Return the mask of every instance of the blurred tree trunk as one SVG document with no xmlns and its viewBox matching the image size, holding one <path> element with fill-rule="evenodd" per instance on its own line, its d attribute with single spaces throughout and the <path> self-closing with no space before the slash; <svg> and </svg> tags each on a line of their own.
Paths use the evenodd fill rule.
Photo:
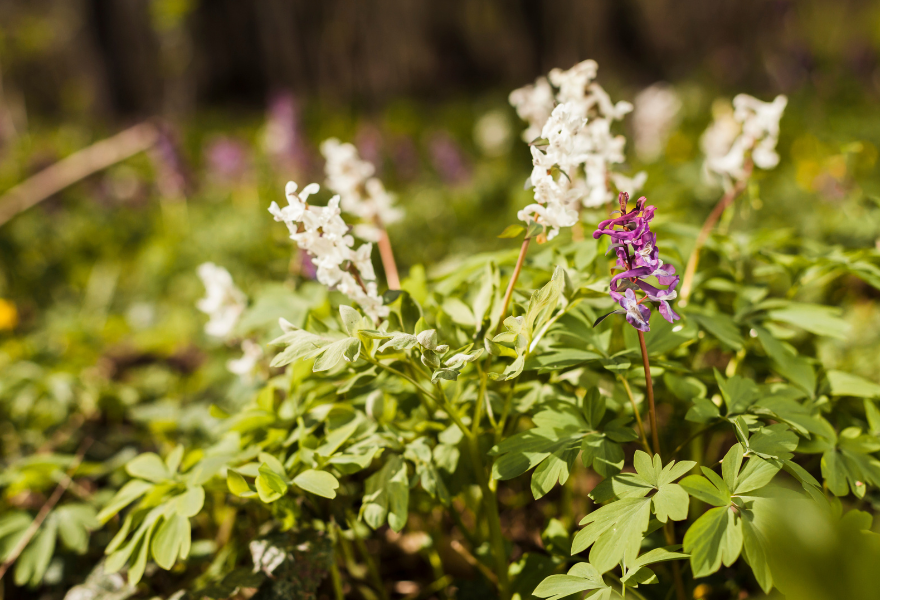
<svg viewBox="0 0 900 600">
<path fill-rule="evenodd" d="M 817 65 L 816 55 L 845 75 L 878 69 L 877 3 L 851 0 L 691 0 L 620 0 L 603 2 L 595 0 L 383 0 L 378 2 L 299 0 L 4 0 L 0 5 L 0 25 L 5 35 L 0 54 L 7 89 L 19 89 L 30 104 L 46 112 L 71 111 L 72 86 L 81 86 L 94 115 L 190 114 L 197 106 L 242 105 L 258 108 L 276 91 L 289 90 L 300 96 L 371 106 L 402 95 L 430 99 L 487 89 L 512 89 L 555 67 L 568 67 L 589 57 L 599 61 L 603 81 L 637 86 L 701 74 L 723 85 L 769 93 L 799 85 Z M 818 34 L 824 30 L 842 44 L 822 43 Z M 835 14 L 834 24 L 816 15 Z"/>
</svg>

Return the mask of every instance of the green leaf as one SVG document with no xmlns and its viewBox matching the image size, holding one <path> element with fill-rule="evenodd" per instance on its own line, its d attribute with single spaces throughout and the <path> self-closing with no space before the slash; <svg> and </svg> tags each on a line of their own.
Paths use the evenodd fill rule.
<svg viewBox="0 0 900 600">
<path fill-rule="evenodd" d="M 588 468 L 592 468 L 600 475 L 607 478 L 614 476 L 624 467 L 624 453 L 620 445 L 599 434 L 589 434 L 583 438 L 581 447 L 583 464 Z"/>
<path fill-rule="evenodd" d="M 783 301 L 783 307 L 769 311 L 769 318 L 796 326 L 817 335 L 832 337 L 845 340 L 851 324 L 842 318 L 840 309 L 836 307 Z"/>
<path fill-rule="evenodd" d="M 185 492 L 177 496 L 172 499 L 173 506 L 177 514 L 186 517 L 191 517 L 197 515 L 202 508 L 205 498 L 205 493 L 203 488 L 199 486 L 189 486 Z"/>
<path fill-rule="evenodd" d="M 698 464 L 694 461 L 678 461 L 677 463 L 673 460 L 658 474 L 658 485 L 664 485 L 673 482 L 687 473 Z"/>
<path fill-rule="evenodd" d="M 491 372 L 488 374 L 491 379 L 497 381 L 505 381 L 513 379 L 519 376 L 523 372 L 525 361 L 525 356 L 521 354 L 514 362 L 507 366 L 502 373 Z"/>
<path fill-rule="evenodd" d="M 656 548 L 636 558 L 634 562 L 626 565 L 626 571 L 621 581 L 626 584 L 630 582 L 637 583 L 652 583 L 648 580 L 642 580 L 641 575 L 638 573 L 648 565 L 663 562 L 690 558 L 690 554 L 672 551 L 666 548 Z M 678 546 L 672 546 L 668 548 L 678 548 Z"/>
<path fill-rule="evenodd" d="M 151 547 L 151 551 L 153 558 L 158 565 L 165 570 L 170 570 L 185 544 L 190 548 L 190 524 L 188 518 L 177 514 L 168 516 L 154 535 Z"/>
<path fill-rule="evenodd" d="M 144 453 L 139 455 L 127 463 L 125 468 L 127 473 L 135 477 L 155 483 L 168 481 L 172 476 L 162 459 L 158 455 L 151 453 Z"/>
<path fill-rule="evenodd" d="M 603 503 L 618 499 L 641 497 L 645 496 L 654 488 L 641 477 L 635 473 L 620 473 L 612 477 L 606 479 L 596 486 L 588 495 L 596 503 Z"/>
<path fill-rule="evenodd" d="M 228 468 L 226 481 L 228 489 L 231 493 L 240 497 L 247 497 L 257 495 L 251 489 L 249 485 L 246 481 L 243 476 Z"/>
<path fill-rule="evenodd" d="M 367 479 L 361 512 L 367 524 L 374 528 L 380 527 L 386 519 L 393 530 L 398 531 L 405 525 L 408 507 L 409 485 L 405 461 L 397 455 L 391 455 L 388 459 L 383 468 Z"/>
<path fill-rule="evenodd" d="M 785 460 L 792 458 L 792 453 L 797 447 L 799 440 L 798 436 L 789 429 L 788 425 L 779 423 L 759 430 L 750 437 L 748 451 L 752 452 L 763 458 L 775 458 Z"/>
<path fill-rule="evenodd" d="M 777 339 L 764 327 L 757 327 L 756 331 L 760 342 L 765 352 L 773 360 L 776 372 L 795 384 L 811 398 L 815 395 L 816 383 L 815 369 L 804 357 L 798 356 L 796 350 L 788 344 Z"/>
<path fill-rule="evenodd" d="M 693 308 L 687 308 L 685 311 L 689 318 L 693 319 L 706 331 L 718 339 L 728 348 L 735 351 L 741 350 L 744 344 L 744 340 L 739 329 L 731 317 L 721 313 L 710 310 L 703 311 Z"/>
<path fill-rule="evenodd" d="M 685 418 L 688 421 L 699 423 L 708 423 L 720 417 L 720 409 L 710 400 L 706 398 L 702 398 L 698 397 L 693 400 L 694 404 L 688 411 Z"/>
<path fill-rule="evenodd" d="M 668 483 L 660 486 L 658 491 L 652 498 L 654 512 L 660 522 L 665 523 L 670 519 L 677 521 L 683 520 L 687 518 L 689 505 L 689 497 L 684 488 L 676 484 Z"/>
<path fill-rule="evenodd" d="M 184 449 L 183 445 L 179 444 L 167 455 L 165 462 L 168 471 L 173 474 L 177 474 L 184 454 Z"/>
<path fill-rule="evenodd" d="M 730 496 L 711 483 L 707 478 L 697 474 L 684 477 L 679 483 L 690 495 L 706 503 L 714 506 L 725 507 L 731 504 L 731 500 Z"/>
<path fill-rule="evenodd" d="M 133 586 L 137 585 L 145 572 L 149 551 L 150 540 L 149 531 L 142 536 L 140 546 L 138 550 L 136 558 L 131 564 L 127 572 L 128 583 Z"/>
<path fill-rule="evenodd" d="M 389 341 L 379 347 L 379 351 L 382 352 L 390 348 L 395 348 L 399 350 L 403 350 L 411 348 L 418 343 L 416 336 L 408 333 L 398 332 L 391 332 Z"/>
<path fill-rule="evenodd" d="M 582 402 L 582 412 L 588 425 L 593 429 L 597 428 L 602 420 L 606 410 L 606 399 L 600 393 L 597 387 L 592 386 L 587 392 Z"/>
<path fill-rule="evenodd" d="M 140 480 L 131 480 L 125 484 L 102 510 L 98 513 L 97 518 L 100 523 L 104 523 L 121 510 L 152 489 L 154 486 L 150 483 Z"/>
<path fill-rule="evenodd" d="M 338 480 L 331 474 L 325 471 L 309 469 L 303 472 L 293 479 L 293 483 L 302 489 L 314 494 L 324 497 L 332 499 L 336 497 L 336 491 L 339 486 Z"/>
<path fill-rule="evenodd" d="M 439 380 L 456 381 L 460 373 L 458 371 L 450 369 L 436 369 L 433 373 L 431 379 L 433 383 Z"/>
<path fill-rule="evenodd" d="M 318 357 L 313 366 L 313 372 L 327 371 L 343 362 L 353 362 L 358 357 L 360 349 L 360 339 L 348 337 L 332 343 L 326 347 L 324 351 Z"/>
<path fill-rule="evenodd" d="M 537 468 L 532 476 L 531 487 L 535 500 L 539 499 L 552 489 L 558 481 L 560 485 L 564 485 L 568 478 L 570 470 L 577 457 L 579 449 L 577 447 L 568 449 L 558 450 L 546 458 Z"/>
<path fill-rule="evenodd" d="M 590 555 L 590 563 L 601 573 L 610 570 L 623 559 L 627 562 L 634 559 L 637 555 L 643 535 L 648 528 L 652 501 L 648 498 L 626 498 L 604 506 L 586 516 L 580 524 L 586 526 L 574 536 L 571 552 L 573 555 L 593 545 Z"/>
<path fill-rule="evenodd" d="M 657 455 L 652 459 L 649 454 L 641 450 L 636 450 L 633 459 L 633 464 L 638 475 L 649 485 L 656 487 L 658 480 L 658 476 L 661 471 L 661 464 L 657 470 L 654 458 L 660 460 Z"/>
<path fill-rule="evenodd" d="M 340 305 L 339 308 L 339 313 L 346 332 L 351 337 L 355 336 L 357 331 L 360 327 L 363 317 L 360 313 L 350 306 Z"/>
<path fill-rule="evenodd" d="M 861 435 L 858 428 L 848 428 L 842 431 L 835 448 L 829 449 L 823 453 L 821 461 L 822 474 L 831 491 L 837 496 L 843 496 L 850 492 L 860 498 L 865 495 L 866 483 L 880 486 L 880 462 L 869 454 L 879 448 L 877 440 L 869 436 Z"/>
<path fill-rule="evenodd" d="M 743 531 L 737 513 L 727 506 L 720 506 L 707 511 L 689 528 L 684 537 L 684 549 L 689 552 L 692 570 L 695 578 L 703 577 L 716 572 L 722 565 L 729 566 L 735 562 L 740 554 L 743 542 Z"/>
<path fill-rule="evenodd" d="M 269 503 L 273 502 L 284 495 L 288 488 L 287 483 L 283 477 L 266 464 L 262 464 L 259 469 L 259 474 L 256 478 L 255 485 L 258 491 L 260 499 L 265 503 Z"/>
<path fill-rule="evenodd" d="M 590 563 L 600 572 L 604 573 L 613 568 L 624 560 L 626 563 L 634 559 L 638 553 L 644 533 L 648 528 L 651 509 L 651 500 L 647 498 L 633 498 L 620 500 L 606 507 L 624 504 L 616 511 L 612 511 L 606 515 L 610 522 L 610 526 L 600 533 L 592 547 L 589 556 Z M 599 519 L 586 527 L 584 531 L 598 523 Z M 614 512 L 619 512 L 613 519 L 612 515 Z M 575 544 L 573 540 L 573 552 Z"/>
<path fill-rule="evenodd" d="M 764 549 L 765 539 L 762 533 L 753 523 L 751 519 L 741 517 L 741 522 L 743 541 L 742 557 L 750 566 L 758 583 L 764 592 L 768 594 L 773 586 L 773 578 L 766 557 Z"/>
<path fill-rule="evenodd" d="M 77 503 L 60 506 L 54 511 L 58 529 L 59 536 L 65 546 L 80 554 L 84 553 L 88 550 L 89 532 L 99 528 L 100 524 L 96 519 L 96 513 L 91 505 Z"/>
<path fill-rule="evenodd" d="M 733 376 L 725 380 L 716 369 L 715 375 L 721 391 L 725 405 L 727 406 L 729 415 L 744 414 L 759 396 L 760 392 L 758 386 L 750 379 L 739 376 Z"/>
<path fill-rule="evenodd" d="M 707 393 L 707 388 L 701 381 L 693 377 L 687 376 L 679 376 L 667 371 L 663 377 L 665 383 L 667 387 L 678 399 L 686 402 L 692 401 L 696 398 L 705 398 Z"/>
<path fill-rule="evenodd" d="M 764 459 L 757 456 L 752 456 L 744 467 L 736 481 L 736 485 L 732 488 L 734 494 L 745 494 L 761 488 L 768 484 L 777 474 L 781 469 L 780 465 L 773 461 Z"/>
<path fill-rule="evenodd" d="M 880 435 L 880 412 L 873 402 L 869 400 L 865 400 L 864 405 L 870 433 L 876 436 Z"/>
<path fill-rule="evenodd" d="M 552 575 L 543 580 L 532 593 L 534 596 L 551 600 L 558 600 L 579 592 L 584 591 L 597 589 L 603 586 L 592 580 L 569 575 Z"/>
<path fill-rule="evenodd" d="M 17 561 L 14 577 L 15 584 L 21 586 L 27 584 L 32 588 L 37 587 L 41 583 L 53 556 L 56 544 L 57 530 L 55 519 L 46 519 L 36 535 L 19 557 Z"/>
<path fill-rule="evenodd" d="M 732 446 L 726 454 L 722 461 L 722 477 L 728 490 L 733 491 L 737 486 L 738 477 L 743 459 L 744 450 L 742 445 L 739 443 Z"/>
<path fill-rule="evenodd" d="M 498 237 L 499 238 L 509 239 L 510 238 L 515 238 L 522 234 L 525 230 L 524 226 L 517 224 L 513 224 L 506 227 L 503 231 Z"/>
<path fill-rule="evenodd" d="M 865 398 L 878 398 L 880 395 L 880 386 L 869 381 L 859 376 L 835 370 L 829 370 L 826 375 L 831 390 L 831 394 L 835 396 L 845 396 Z"/>
</svg>

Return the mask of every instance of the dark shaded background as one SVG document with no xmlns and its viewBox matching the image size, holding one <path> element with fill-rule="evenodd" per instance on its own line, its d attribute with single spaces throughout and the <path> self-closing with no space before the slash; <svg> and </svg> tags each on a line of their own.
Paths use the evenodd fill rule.
<svg viewBox="0 0 900 600">
<path fill-rule="evenodd" d="M 372 110 L 397 97 L 438 101 L 486 90 L 513 89 L 554 67 L 567 67 L 588 57 L 599 61 L 602 80 L 637 88 L 659 80 L 713 83 L 722 91 L 742 90 L 765 96 L 811 86 L 830 94 L 849 80 L 855 89 L 877 96 L 879 72 L 878 2 L 851 0 L 647 0 L 623 1 L 576 0 L 458 0 L 453 2 L 406 0 L 363 2 L 356 0 L 4 0 L 0 5 L 0 60 L 7 105 L 26 105 L 29 116 L 127 118 L 151 114 L 182 116 L 208 108 L 261 108 L 275 92 L 288 90 L 300 97 Z"/>
</svg>

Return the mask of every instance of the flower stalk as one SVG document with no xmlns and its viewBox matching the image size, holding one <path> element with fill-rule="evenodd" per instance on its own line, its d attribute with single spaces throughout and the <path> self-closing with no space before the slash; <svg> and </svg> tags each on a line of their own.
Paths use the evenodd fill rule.
<svg viewBox="0 0 900 600">
<path fill-rule="evenodd" d="M 684 277 L 680 292 L 679 307 L 687 305 L 692 290 L 694 277 L 698 266 L 700 252 L 709 236 L 721 217 L 725 209 L 731 205 L 743 192 L 747 187 L 753 167 L 752 159 L 748 158 L 745 164 L 744 171 L 745 176 L 738 180 L 722 197 L 707 217 L 693 245 L 685 270 Z"/>
<path fill-rule="evenodd" d="M 502 326 L 502 322 L 508 310 L 514 288 L 522 268 L 524 261 L 531 239 L 530 237 L 526 237 L 521 246 L 517 261 L 506 290 L 504 297 L 498 325 L 498 329 Z"/>
<path fill-rule="evenodd" d="M 654 453 L 661 454 L 660 450 L 654 393 L 647 348 L 644 336 L 642 331 L 638 330 L 637 332 L 640 344 L 642 355 L 646 383 L 649 412 L 650 427 Z"/>
</svg>

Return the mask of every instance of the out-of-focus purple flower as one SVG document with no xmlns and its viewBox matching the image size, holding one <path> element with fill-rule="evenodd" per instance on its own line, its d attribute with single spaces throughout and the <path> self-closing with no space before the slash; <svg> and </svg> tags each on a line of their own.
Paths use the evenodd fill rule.
<svg viewBox="0 0 900 600">
<path fill-rule="evenodd" d="M 316 274 L 317 270 L 315 265 L 312 260 L 312 256 L 304 249 L 298 249 L 298 252 L 295 263 L 292 265 L 292 269 L 301 276 L 311 281 L 317 281 Z"/>
<path fill-rule="evenodd" d="M 205 150 L 205 156 L 207 167 L 211 175 L 218 179 L 223 179 L 229 182 L 239 181 L 245 175 L 248 165 L 248 153 L 246 147 L 240 141 L 224 137 L 217 137 L 208 144 Z"/>
<path fill-rule="evenodd" d="M 433 136 L 428 143 L 428 149 L 431 160 L 441 179 L 450 184 L 458 185 L 468 182 L 471 177 L 471 168 L 457 143 L 446 133 L 441 132 Z"/>
<path fill-rule="evenodd" d="M 392 160 L 397 177 L 402 180 L 407 181 L 413 180 L 417 177 L 420 167 L 418 153 L 414 141 L 408 136 L 402 134 L 392 145 Z"/>
<path fill-rule="evenodd" d="M 650 224 L 657 208 L 646 204 L 646 197 L 640 197 L 632 211 L 627 210 L 628 194 L 623 192 L 619 194 L 619 216 L 602 221 L 593 235 L 596 240 L 607 234 L 611 240 L 610 249 L 614 249 L 617 257 L 616 266 L 621 272 L 612 277 L 610 284 L 610 294 L 623 310 L 613 312 L 626 314 L 626 320 L 639 331 L 649 331 L 650 308 L 641 303 L 647 301 L 657 303 L 660 314 L 670 323 L 680 319 L 668 302 L 677 296 L 675 289 L 679 281 L 674 266 L 665 264 L 659 257 L 656 235 L 650 231 Z M 647 278 L 654 278 L 665 288 L 661 289 L 647 282 Z M 634 289 L 645 292 L 645 297 L 639 300 L 635 296 Z M 604 319 L 606 315 L 597 320 L 595 325 Z"/>
<path fill-rule="evenodd" d="M 311 154 L 303 142 L 300 123 L 295 106 L 295 101 L 292 95 L 286 92 L 282 92 L 275 95 L 269 104 L 266 115 L 266 122 L 263 134 L 263 146 L 266 153 L 275 159 L 281 169 L 290 172 L 310 172 L 312 168 L 312 161 Z"/>
</svg>

